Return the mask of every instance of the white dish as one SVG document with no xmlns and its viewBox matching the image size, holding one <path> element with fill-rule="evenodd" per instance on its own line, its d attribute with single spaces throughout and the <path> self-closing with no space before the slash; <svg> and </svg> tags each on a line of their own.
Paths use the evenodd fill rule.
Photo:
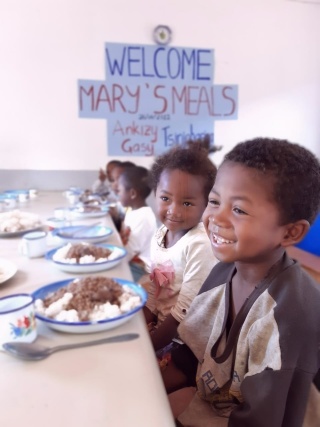
<svg viewBox="0 0 320 427">
<path fill-rule="evenodd" d="M 141 303 L 132 310 L 127 312 L 120 316 L 114 318 L 97 321 L 73 322 L 65 322 L 59 321 L 49 318 L 37 313 L 36 318 L 45 324 L 50 328 L 58 331 L 77 334 L 99 332 L 115 328 L 129 321 L 138 311 L 142 309 L 146 302 L 147 298 L 147 292 L 139 285 L 124 279 L 112 278 L 122 286 L 126 285 L 137 295 L 141 298 Z M 62 287 L 67 286 L 75 278 L 52 283 L 42 287 L 35 291 L 32 295 L 35 299 L 45 299 L 50 294 L 55 292 Z"/>
<path fill-rule="evenodd" d="M 0 258 L 0 284 L 4 283 L 15 275 L 17 271 L 17 266 L 13 263 L 12 262 L 2 258 Z"/>
<path fill-rule="evenodd" d="M 105 216 L 108 212 L 110 208 L 106 205 L 99 207 L 99 210 L 87 211 L 85 210 L 86 208 L 82 206 L 78 206 L 69 208 L 69 210 L 74 218 L 96 218 Z"/>
<path fill-rule="evenodd" d="M 88 263 L 74 263 L 59 261 L 54 260 L 53 258 L 56 253 L 61 248 L 56 248 L 50 251 L 46 254 L 46 258 L 55 264 L 57 268 L 65 272 L 72 273 L 91 273 L 103 271 L 110 269 L 114 267 L 120 263 L 125 257 L 127 253 L 125 249 L 117 246 L 104 244 L 100 245 L 95 245 L 101 247 L 108 249 L 118 255 L 113 259 L 100 262 Z"/>
<path fill-rule="evenodd" d="M 12 196 L 16 196 L 20 203 L 21 202 L 26 202 L 30 197 L 29 190 L 19 189 L 21 190 L 9 190 L 5 191 L 5 193 Z"/>
<path fill-rule="evenodd" d="M 28 232 L 37 230 L 42 229 L 43 225 L 40 219 L 39 215 L 33 213 L 20 211 L 21 210 L 18 209 L 7 212 L 0 213 L 0 237 L 13 237 L 20 236 Z"/>
<path fill-rule="evenodd" d="M 24 194 L 29 194 L 29 190 L 27 189 L 20 189 L 16 190 L 8 190 L 4 191 L 4 193 L 9 194 L 15 195 Z"/>
<path fill-rule="evenodd" d="M 14 232 L 0 232 L 0 238 L 17 237 L 21 236 L 29 232 L 31 232 L 39 230 L 43 228 L 42 224 L 41 226 L 40 224 L 39 226 L 32 228 L 21 230 Z"/>
<path fill-rule="evenodd" d="M 53 230 L 52 233 L 53 235 L 58 237 L 64 242 L 69 243 L 67 242 L 76 243 L 83 242 L 94 243 L 98 243 L 106 240 L 113 232 L 111 228 L 103 226 L 97 226 L 99 225 L 85 229 L 85 227 L 82 232 L 80 229 L 81 226 L 71 226 L 61 227 Z M 76 230 L 76 234 L 71 237 L 66 237 L 66 233 L 74 233 Z"/>
</svg>

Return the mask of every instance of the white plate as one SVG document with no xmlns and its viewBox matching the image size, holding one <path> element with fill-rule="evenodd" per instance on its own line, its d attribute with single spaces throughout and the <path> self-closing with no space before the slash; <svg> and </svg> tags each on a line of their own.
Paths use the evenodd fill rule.
<svg viewBox="0 0 320 427">
<path fill-rule="evenodd" d="M 12 262 L 2 258 L 0 258 L 0 284 L 4 283 L 15 275 L 17 271 L 17 266 L 13 263 Z"/>
<path fill-rule="evenodd" d="M 98 272 L 110 269 L 114 267 L 120 263 L 125 257 L 127 253 L 126 249 L 113 245 L 104 244 L 100 245 L 95 245 L 97 246 L 105 248 L 111 251 L 118 251 L 118 256 L 114 259 L 101 262 L 87 263 L 82 264 L 78 263 L 74 264 L 74 263 L 63 262 L 54 260 L 53 257 L 55 254 L 61 247 L 53 249 L 46 254 L 46 259 L 51 261 L 61 270 L 65 272 L 72 273 L 89 273 Z"/>
<path fill-rule="evenodd" d="M 89 212 L 83 211 L 84 207 L 72 207 L 69 209 L 72 214 L 73 217 L 78 218 L 96 218 L 105 216 L 108 212 L 110 207 L 106 206 L 102 206 L 98 209 L 100 210 Z"/>
<path fill-rule="evenodd" d="M 20 189 L 16 190 L 8 190 L 4 191 L 4 193 L 9 194 L 15 195 L 24 194 L 29 194 L 29 190 L 27 189 Z"/>
<path fill-rule="evenodd" d="M 88 321 L 84 322 L 64 322 L 51 319 L 39 314 L 36 314 L 36 318 L 52 329 L 64 332 L 78 334 L 99 332 L 115 328 L 129 321 L 138 311 L 142 309 L 146 302 L 147 298 L 147 292 L 139 285 L 124 279 L 112 278 L 121 285 L 126 285 L 136 294 L 140 296 L 141 304 L 130 311 L 122 315 L 112 319 L 108 319 L 92 322 Z M 44 299 L 50 294 L 55 292 L 60 288 L 66 286 L 75 278 L 52 283 L 42 287 L 37 290 L 32 294 L 35 299 Z"/>
<path fill-rule="evenodd" d="M 19 209 L 15 209 L 10 211 L 0 213 L 0 222 L 1 228 L 0 233 L 0 237 L 17 237 L 29 232 L 41 229 L 43 225 L 40 219 L 39 215 L 33 213 L 21 211 Z M 1 231 L 7 228 L 13 230 L 19 228 L 19 230 L 15 231 Z"/>
<path fill-rule="evenodd" d="M 33 228 L 21 230 L 14 232 L 0 232 L 0 238 L 18 237 L 23 235 L 29 232 L 31 232 L 39 230 L 43 228 L 43 225 L 39 225 L 39 226 Z"/>
<path fill-rule="evenodd" d="M 96 243 L 104 241 L 113 233 L 112 229 L 108 227 L 98 225 L 93 227 L 88 228 L 81 231 L 80 226 L 69 226 L 57 228 L 52 231 L 53 235 L 58 237 L 64 242 L 78 243 L 81 242 Z M 72 237 L 66 237 L 63 233 L 73 233 L 76 231 L 78 232 Z"/>
</svg>

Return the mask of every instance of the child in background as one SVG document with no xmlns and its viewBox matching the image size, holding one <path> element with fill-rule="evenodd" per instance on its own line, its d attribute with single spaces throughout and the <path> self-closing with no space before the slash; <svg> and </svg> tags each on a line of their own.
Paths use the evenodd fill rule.
<svg viewBox="0 0 320 427">
<path fill-rule="evenodd" d="M 110 173 L 111 191 L 114 197 L 112 204 L 109 208 L 109 213 L 115 225 L 115 226 L 119 233 L 121 230 L 121 226 L 125 216 L 126 210 L 119 200 L 118 195 L 118 181 L 120 176 L 125 169 L 135 166 L 134 162 L 126 161 L 124 162 L 118 162 L 112 169 Z"/>
<path fill-rule="evenodd" d="M 210 243 L 206 234 L 201 218 L 206 205 L 209 192 L 213 184 L 217 169 L 208 157 L 209 151 L 205 141 L 191 141 L 187 147 L 177 146 L 157 158 L 151 168 L 151 174 L 155 191 L 155 202 L 158 219 L 162 223 L 151 243 L 151 259 L 153 263 L 147 304 L 144 308 L 144 314 L 150 330 L 152 343 L 162 366 L 170 360 L 170 349 L 179 324 L 186 314 L 193 299 L 197 294 L 203 282 L 216 262 L 212 257 L 208 258 Z"/>
<path fill-rule="evenodd" d="M 112 169 L 110 173 L 111 188 L 113 192 L 117 194 L 118 182 L 120 176 L 125 169 L 131 167 L 136 166 L 133 162 L 129 161 L 125 161 L 121 162 L 118 162 Z"/>
<path fill-rule="evenodd" d="M 112 176 L 112 172 L 115 167 L 121 165 L 122 161 L 112 160 L 107 163 L 105 172 L 102 168 L 99 171 L 99 176 L 97 180 L 93 183 L 92 188 L 92 192 L 99 195 L 103 196 L 107 196 L 110 197 L 110 201 L 114 201 L 115 197 L 111 187 L 111 184 L 113 180 Z"/>
<path fill-rule="evenodd" d="M 319 211 L 320 191 L 320 161 L 304 147 L 283 140 L 258 138 L 239 144 L 228 153 L 218 171 L 215 183 L 210 193 L 208 205 L 202 217 L 211 243 L 213 255 L 221 261 L 214 267 L 177 330 L 184 344 L 173 350 L 171 362 L 163 376 L 171 405 L 178 425 L 200 427 L 302 427 L 308 397 L 315 398 L 318 393 L 312 382 L 319 368 L 320 358 L 320 286 L 293 260 L 286 253 L 286 248 L 297 243 L 304 237 Z M 320 425 L 319 418 L 313 425 Z"/>
<path fill-rule="evenodd" d="M 128 252 L 129 265 L 135 282 L 138 282 L 141 277 L 146 274 L 148 269 L 150 270 L 150 242 L 157 229 L 156 217 L 151 208 L 146 203 L 146 198 L 150 195 L 151 191 L 149 172 L 146 168 L 139 166 L 133 166 L 124 169 L 118 179 L 117 186 L 117 192 L 121 205 L 126 208 L 131 208 L 126 213 L 121 228 L 120 234 L 125 247 Z"/>
</svg>

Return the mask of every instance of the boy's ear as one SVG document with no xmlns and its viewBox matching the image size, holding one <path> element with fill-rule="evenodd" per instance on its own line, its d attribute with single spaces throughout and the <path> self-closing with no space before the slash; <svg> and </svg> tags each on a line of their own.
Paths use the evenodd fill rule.
<svg viewBox="0 0 320 427">
<path fill-rule="evenodd" d="M 136 198 L 137 196 L 137 191 L 133 188 L 131 188 L 130 191 L 130 197 L 132 200 Z"/>
<path fill-rule="evenodd" d="M 307 233 L 310 227 L 309 221 L 305 220 L 299 220 L 299 221 L 287 225 L 287 230 L 282 242 L 282 246 L 285 247 L 291 246 L 296 244 L 300 242 L 304 237 Z"/>
</svg>

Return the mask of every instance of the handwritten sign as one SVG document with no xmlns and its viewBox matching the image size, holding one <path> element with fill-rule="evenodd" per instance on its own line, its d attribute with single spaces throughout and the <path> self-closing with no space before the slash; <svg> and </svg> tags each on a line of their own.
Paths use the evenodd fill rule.
<svg viewBox="0 0 320 427">
<path fill-rule="evenodd" d="M 187 140 L 200 138 L 209 133 L 212 145 L 214 142 L 214 121 L 237 119 L 238 101 L 238 85 L 213 85 L 214 65 L 214 51 L 209 49 L 186 48 L 154 45 L 132 45 L 113 43 L 105 43 L 105 59 L 106 81 L 90 80 L 78 80 L 79 117 L 108 119 L 108 154 L 116 156 L 152 156 L 160 154 L 175 144 L 180 144 Z"/>
</svg>

